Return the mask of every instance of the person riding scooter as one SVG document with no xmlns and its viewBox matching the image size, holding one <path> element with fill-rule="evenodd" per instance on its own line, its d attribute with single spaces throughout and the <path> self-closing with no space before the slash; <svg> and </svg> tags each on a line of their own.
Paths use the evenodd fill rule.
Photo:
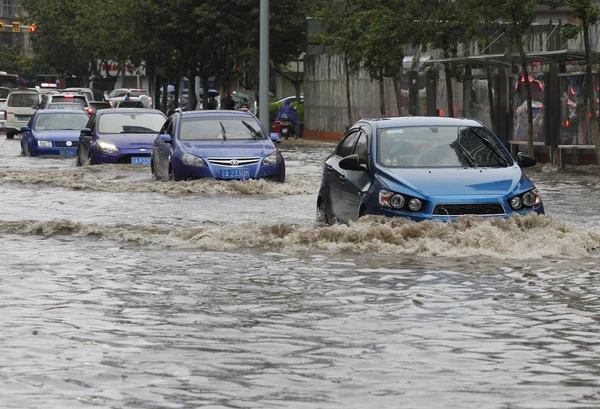
<svg viewBox="0 0 600 409">
<path fill-rule="evenodd" d="M 291 104 L 290 100 L 286 100 L 283 106 L 278 113 L 275 119 L 276 121 L 280 121 L 280 128 L 282 136 L 286 139 L 293 133 L 295 139 L 297 139 L 296 127 L 298 122 L 297 114 L 294 107 Z"/>
</svg>

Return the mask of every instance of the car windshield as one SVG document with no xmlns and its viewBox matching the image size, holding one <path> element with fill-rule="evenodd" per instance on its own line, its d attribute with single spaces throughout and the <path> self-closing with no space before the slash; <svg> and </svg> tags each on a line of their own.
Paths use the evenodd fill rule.
<svg viewBox="0 0 600 409">
<path fill-rule="evenodd" d="M 513 160 L 500 145 L 495 137 L 484 127 L 458 126 L 420 126 L 416 127 L 388 128 L 380 130 L 378 136 L 378 163 L 386 167 L 396 168 L 435 167 L 504 167 L 513 165 Z"/>
<path fill-rule="evenodd" d="M 99 116 L 98 133 L 154 133 L 158 134 L 165 121 L 165 117 L 160 113 L 111 113 Z"/>
<path fill-rule="evenodd" d="M 86 102 L 85 97 L 69 96 L 57 95 L 53 95 L 52 98 L 52 103 L 64 103 L 79 104 L 84 107 L 85 107 L 87 103 Z"/>
<path fill-rule="evenodd" d="M 68 109 L 83 110 L 83 105 L 78 103 L 50 103 L 47 107 L 47 109 Z"/>
<path fill-rule="evenodd" d="M 10 94 L 7 100 L 7 104 L 12 107 L 26 107 L 30 108 L 32 105 L 36 105 L 39 103 L 38 94 L 26 93 L 23 94 L 17 93 L 15 94 Z"/>
<path fill-rule="evenodd" d="M 132 97 L 138 97 L 144 95 L 148 95 L 148 92 L 144 90 L 139 90 L 135 91 L 130 91 Z"/>
<path fill-rule="evenodd" d="M 47 130 L 79 130 L 84 129 L 88 121 L 88 115 L 82 112 L 83 113 L 62 113 L 58 114 L 54 113 L 43 114 L 39 114 L 34 124 L 33 129 L 38 131 Z"/>
<path fill-rule="evenodd" d="M 267 139 L 259 124 L 254 118 L 248 117 L 225 117 L 193 118 L 185 118 L 181 120 L 179 131 L 179 140 L 259 140 Z"/>
</svg>

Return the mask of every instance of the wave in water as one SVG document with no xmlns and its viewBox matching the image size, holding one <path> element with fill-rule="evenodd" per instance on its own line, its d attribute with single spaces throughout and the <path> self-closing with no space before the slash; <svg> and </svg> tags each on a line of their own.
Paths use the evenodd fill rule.
<svg viewBox="0 0 600 409">
<path fill-rule="evenodd" d="M 600 246 L 600 232 L 581 227 L 569 226 L 554 220 L 550 217 L 532 214 L 501 219 L 465 218 L 453 223 L 430 221 L 417 223 L 407 220 L 368 216 L 350 225 L 321 226 L 313 225 L 276 224 L 272 225 L 253 223 L 232 226 L 227 224 L 175 229 L 171 226 L 109 225 L 86 224 L 60 219 L 49 221 L 0 221 L 0 232 L 5 234 L 38 235 L 47 237 L 63 235 L 107 239 L 135 245 L 157 245 L 174 249 L 199 249 L 221 251 L 253 248 L 307 252 L 402 255 L 417 255 L 429 257 L 457 257 L 482 256 L 507 259 L 571 258 L 596 255 Z"/>
<path fill-rule="evenodd" d="M 252 195 L 291 195 L 312 194 L 318 191 L 320 184 L 320 175 L 312 176 L 288 175 L 285 184 L 263 180 L 254 180 L 232 181 L 210 179 L 176 182 L 159 182 L 151 179 L 149 169 L 143 173 L 134 166 L 123 165 L 116 168 L 110 165 L 99 165 L 90 167 L 61 170 L 27 171 L 0 171 L 0 183 L 15 183 L 41 185 L 49 187 L 57 187 L 85 191 L 116 192 L 146 192 L 168 194 L 229 194 Z M 134 169 L 138 172 L 127 172 Z"/>
</svg>

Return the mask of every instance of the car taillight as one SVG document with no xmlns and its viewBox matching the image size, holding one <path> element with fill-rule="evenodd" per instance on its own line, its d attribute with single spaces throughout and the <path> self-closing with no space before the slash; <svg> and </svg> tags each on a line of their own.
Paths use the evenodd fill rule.
<svg viewBox="0 0 600 409">
<path fill-rule="evenodd" d="M 7 111 L 4 111 L 4 120 L 7 120 Z"/>
<path fill-rule="evenodd" d="M 110 104 L 111 109 L 113 106 L 113 102 L 112 101 L 109 102 Z"/>
<path fill-rule="evenodd" d="M 93 108 L 90 107 L 86 109 L 87 113 L 91 115 L 91 113 L 92 115 L 94 111 Z"/>
</svg>

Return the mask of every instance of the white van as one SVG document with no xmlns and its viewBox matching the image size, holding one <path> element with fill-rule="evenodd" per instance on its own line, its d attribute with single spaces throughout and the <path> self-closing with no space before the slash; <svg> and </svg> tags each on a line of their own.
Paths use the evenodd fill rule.
<svg viewBox="0 0 600 409">
<path fill-rule="evenodd" d="M 41 101 L 41 95 L 38 89 L 19 88 L 17 89 L 13 89 L 9 92 L 6 103 L 6 121 L 5 123 L 6 135 L 8 139 L 13 139 L 16 134 L 21 132 L 21 128 L 27 125 L 32 115 L 33 115 Z"/>
</svg>

